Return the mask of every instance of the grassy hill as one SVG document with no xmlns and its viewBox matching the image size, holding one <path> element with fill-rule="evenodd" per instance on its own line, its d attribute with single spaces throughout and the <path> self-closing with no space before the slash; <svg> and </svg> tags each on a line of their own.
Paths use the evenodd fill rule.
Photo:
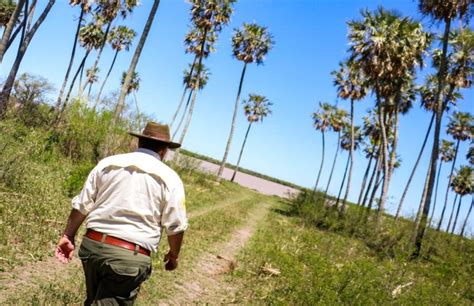
<svg viewBox="0 0 474 306">
<path fill-rule="evenodd" d="M 348 208 L 346 217 L 341 219 L 335 210 L 324 207 L 304 195 L 293 201 L 263 195 L 229 182 L 214 184 L 213 178 L 203 173 L 173 165 L 182 177 L 186 187 L 190 228 L 186 235 L 179 269 L 172 273 L 164 271 L 162 261 L 166 248 L 163 243 L 158 254 L 153 255 L 153 273 L 140 292 L 138 306 L 167 302 L 171 304 L 190 304 L 194 303 L 281 304 L 309 305 L 318 304 L 404 304 L 472 305 L 474 301 L 474 241 L 428 230 L 421 259 L 409 260 L 412 223 L 408 221 L 396 222 L 387 216 L 382 227 L 376 232 L 372 214 L 352 206 Z M 81 187 L 86 175 L 95 163 L 89 158 L 82 157 L 76 152 L 94 152 L 94 148 L 82 147 L 73 150 L 74 154 L 67 154 L 64 143 L 46 130 L 19 125 L 4 120 L 0 124 L 0 240 L 0 304 L 77 304 L 82 302 L 85 291 L 81 266 L 77 259 L 67 266 L 61 265 L 52 257 L 54 246 L 63 229 L 70 206 L 70 199 Z M 121 150 L 126 150 L 131 145 L 126 143 Z"/>
</svg>

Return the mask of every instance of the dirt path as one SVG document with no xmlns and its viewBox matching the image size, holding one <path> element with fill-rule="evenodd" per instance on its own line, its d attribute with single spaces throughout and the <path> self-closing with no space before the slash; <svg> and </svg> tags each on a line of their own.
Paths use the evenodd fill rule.
<svg viewBox="0 0 474 306">
<path fill-rule="evenodd" d="M 22 266 L 15 267 L 12 271 L 4 272 L 0 272 L 0 305 L 3 305 L 5 301 L 12 297 L 39 287 L 43 284 L 64 282 L 74 278 L 82 277 L 81 263 L 77 258 L 77 253 L 75 258 L 70 264 L 66 265 L 61 263 L 53 256 L 49 257 L 45 260 L 36 262 Z M 222 201 L 212 206 L 193 211 L 188 214 L 188 218 L 190 219 L 205 215 L 215 210 L 221 209 L 230 206 L 247 199 L 250 195 L 245 195 L 240 197 Z M 81 238 L 76 240 L 76 247 L 80 246 Z"/>
<path fill-rule="evenodd" d="M 238 253 L 252 236 L 256 229 L 258 224 L 265 216 L 268 211 L 268 204 L 261 204 L 254 210 L 244 226 L 235 231 L 227 241 L 216 245 L 213 249 L 218 251 L 203 254 L 197 261 L 196 268 L 192 270 L 184 276 L 183 280 L 176 284 L 174 296 L 168 300 L 160 301 L 159 305 L 173 305 L 208 304 L 212 305 L 219 304 L 228 304 L 234 302 L 237 285 L 226 282 L 223 278 L 224 274 L 233 270 L 237 263 L 235 258 Z"/>
</svg>

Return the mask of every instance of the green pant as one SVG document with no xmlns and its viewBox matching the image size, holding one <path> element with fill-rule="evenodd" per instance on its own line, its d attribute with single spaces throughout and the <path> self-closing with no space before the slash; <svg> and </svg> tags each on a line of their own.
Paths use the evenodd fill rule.
<svg viewBox="0 0 474 306">
<path fill-rule="evenodd" d="M 82 262 L 85 275 L 87 294 L 85 305 L 133 305 L 139 291 L 141 283 L 147 279 L 151 273 L 151 257 L 119 247 L 92 240 L 84 236 L 78 255 Z"/>
</svg>

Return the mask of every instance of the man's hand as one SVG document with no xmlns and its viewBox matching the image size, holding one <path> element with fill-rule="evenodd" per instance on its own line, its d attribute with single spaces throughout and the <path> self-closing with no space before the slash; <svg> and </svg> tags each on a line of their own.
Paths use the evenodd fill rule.
<svg viewBox="0 0 474 306">
<path fill-rule="evenodd" d="M 173 257 L 169 251 L 165 256 L 164 258 L 165 266 L 165 270 L 170 271 L 174 270 L 177 268 L 178 264 L 178 258 L 174 256 Z"/>
<path fill-rule="evenodd" d="M 73 256 L 73 252 L 75 248 L 74 242 L 74 238 L 66 235 L 63 235 L 63 236 L 59 241 L 56 248 L 55 253 L 56 258 L 63 263 L 67 264 L 68 263 L 72 260 Z"/>
</svg>

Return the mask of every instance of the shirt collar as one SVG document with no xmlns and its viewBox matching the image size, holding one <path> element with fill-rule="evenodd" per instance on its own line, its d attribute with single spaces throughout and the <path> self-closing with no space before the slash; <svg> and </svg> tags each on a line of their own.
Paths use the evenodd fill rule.
<svg viewBox="0 0 474 306">
<path fill-rule="evenodd" d="M 134 152 L 139 152 L 151 155 L 161 161 L 161 159 L 158 153 L 155 152 L 151 150 L 144 148 L 139 148 Z"/>
</svg>

